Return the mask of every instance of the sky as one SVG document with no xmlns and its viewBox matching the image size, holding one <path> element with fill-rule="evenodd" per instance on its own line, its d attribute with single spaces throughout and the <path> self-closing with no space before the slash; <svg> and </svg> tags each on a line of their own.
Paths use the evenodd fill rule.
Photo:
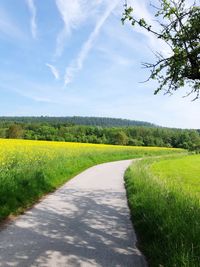
<svg viewBox="0 0 200 267">
<path fill-rule="evenodd" d="M 154 91 L 157 87 L 157 82 L 143 82 L 148 78 L 149 72 L 141 66 L 142 62 L 155 62 L 153 51 L 159 51 L 165 54 L 168 53 L 166 46 L 147 33 L 138 28 L 131 27 L 128 23 L 123 26 L 121 20 L 123 5 L 123 0 L 5 0 L 1 0 L 0 7 L 0 116 L 96 116 L 124 118 L 151 122 L 161 126 L 181 128 L 200 128 L 200 100 L 192 102 L 190 97 L 184 98 L 186 90 L 179 89 L 173 96 L 159 94 L 154 96 Z M 129 0 L 135 9 L 135 14 L 141 16 L 154 23 L 148 0 Z"/>
</svg>

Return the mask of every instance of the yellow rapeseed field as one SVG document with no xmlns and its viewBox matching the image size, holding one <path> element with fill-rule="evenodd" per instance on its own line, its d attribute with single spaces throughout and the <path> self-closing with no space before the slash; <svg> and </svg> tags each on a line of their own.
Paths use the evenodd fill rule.
<svg viewBox="0 0 200 267">
<path fill-rule="evenodd" d="M 169 154 L 182 152 L 183 150 L 179 149 L 148 147 L 135 147 L 94 144 L 73 143 L 61 142 L 37 141 L 4 139 L 0 139 L 0 220 L 12 213 L 23 209 L 31 204 L 44 194 L 53 190 L 72 177 L 76 174 L 90 166 L 103 162 L 142 157 L 147 156 Z"/>
</svg>

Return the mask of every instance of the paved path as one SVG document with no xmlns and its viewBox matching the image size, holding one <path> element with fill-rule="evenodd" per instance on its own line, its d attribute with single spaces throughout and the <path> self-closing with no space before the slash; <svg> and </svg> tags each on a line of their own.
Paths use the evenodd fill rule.
<svg viewBox="0 0 200 267">
<path fill-rule="evenodd" d="M 132 161 L 126 160 L 98 165 L 91 168 L 82 173 L 71 180 L 54 193 L 49 195 L 45 199 L 5 228 L 0 233 L 0 267 L 11 266 L 27 267 L 31 266 L 50 267 L 65 267 L 69 266 L 76 267 L 88 267 L 93 266 L 114 267 L 118 266 L 133 267 L 142 267 L 146 266 L 143 258 L 135 245 L 136 239 L 131 223 L 130 218 L 123 181 L 123 175 L 125 170 Z"/>
</svg>

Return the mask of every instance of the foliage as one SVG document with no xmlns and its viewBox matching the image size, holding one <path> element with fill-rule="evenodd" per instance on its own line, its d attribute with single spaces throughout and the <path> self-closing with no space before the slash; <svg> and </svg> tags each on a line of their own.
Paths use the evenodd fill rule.
<svg viewBox="0 0 200 267">
<path fill-rule="evenodd" d="M 43 141 L 13 140 L 11 139 L 0 139 L 0 221 L 11 213 L 15 213 L 16 211 L 20 211 L 29 206 L 44 194 L 53 190 L 84 169 L 93 165 L 109 161 L 127 159 L 146 156 L 176 153 L 182 152 L 182 150 L 177 149 L 138 147 L 113 146 L 103 145 L 97 145 L 74 143 L 53 142 Z"/>
<path fill-rule="evenodd" d="M 185 0 L 159 0 L 160 6 L 158 7 L 154 7 L 156 11 L 155 17 L 160 26 L 160 30 L 146 22 L 145 18 L 137 19 L 133 7 L 128 7 L 125 3 L 125 10 L 122 19 L 123 24 L 127 20 L 129 20 L 133 26 L 138 25 L 159 39 L 164 41 L 168 46 L 170 50 L 170 56 L 167 57 L 158 52 L 156 55 L 157 59 L 156 63 L 146 63 L 143 65 L 151 70 L 150 79 L 157 79 L 159 83 L 159 86 L 155 92 L 156 95 L 160 90 L 165 89 L 166 93 L 171 93 L 179 88 L 188 84 L 190 88 L 190 92 L 187 94 L 195 94 L 195 99 L 199 98 L 200 80 L 200 7 L 194 3 L 191 7 L 187 7 Z"/>
<path fill-rule="evenodd" d="M 134 163 L 126 173 L 126 184 L 129 206 L 130 206 L 134 224 L 139 240 L 139 244 L 142 251 L 147 258 L 150 266 L 163 266 L 168 267 L 177 266 L 198 267 L 200 260 L 200 203 L 199 199 L 200 171 L 200 156 L 181 157 L 169 160 L 147 160 Z M 151 167 L 153 162 L 155 162 L 153 168 Z M 198 183 L 198 189 L 196 186 Z M 180 169 L 185 166 L 182 170 Z"/>
<path fill-rule="evenodd" d="M 10 117 L 6 116 L 4 117 L 0 117 L 0 123 L 2 124 L 10 122 L 11 123 L 21 123 L 26 124 L 28 123 L 33 124 L 37 124 L 39 123 L 43 125 L 48 124 L 46 125 L 50 124 L 55 126 L 60 125 L 68 126 L 79 125 L 93 126 L 112 127 L 134 126 L 149 126 L 153 127 L 155 125 L 153 124 L 148 122 L 124 119 L 117 118 L 97 117 L 82 117 L 78 116 L 68 117 L 50 117 L 46 116 L 34 117 Z"/>
<path fill-rule="evenodd" d="M 12 124 L 12 126 L 11 124 L 7 130 L 6 135 L 7 138 L 14 138 L 12 139 L 17 138 L 22 138 L 23 136 L 23 129 L 21 125 L 17 124 Z"/>
<path fill-rule="evenodd" d="M 70 125 L 57 122 L 48 123 L 43 121 L 39 122 L 27 122 L 19 123 L 12 118 L 12 121 L 0 121 L 0 138 L 21 138 L 31 140 L 43 140 L 56 141 L 77 142 L 88 143 L 111 144 L 118 145 L 151 146 L 168 147 L 181 148 L 199 151 L 200 143 L 200 135 L 198 131 L 194 130 L 186 130 L 155 127 L 138 126 L 130 127 L 111 127 L 89 126 L 82 126 Z M 16 131 L 13 134 L 13 127 Z"/>
</svg>

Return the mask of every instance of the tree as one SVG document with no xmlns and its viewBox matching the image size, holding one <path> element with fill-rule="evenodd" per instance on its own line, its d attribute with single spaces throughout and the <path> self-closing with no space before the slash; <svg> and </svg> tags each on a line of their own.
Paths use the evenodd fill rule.
<svg viewBox="0 0 200 267">
<path fill-rule="evenodd" d="M 128 137 L 124 131 L 119 131 L 115 133 L 114 140 L 114 144 L 119 145 L 127 145 L 128 143 L 129 138 Z"/>
<path fill-rule="evenodd" d="M 194 3 L 194 4 L 189 7 L 186 6 L 186 0 L 159 0 L 160 6 L 153 6 L 155 11 L 154 15 L 159 25 L 159 30 L 146 22 L 144 18 L 138 19 L 135 16 L 133 7 L 129 7 L 125 0 L 125 7 L 122 19 L 122 24 L 127 20 L 129 20 L 133 26 L 138 25 L 147 31 L 165 42 L 168 46 L 171 52 L 169 57 L 164 56 L 159 52 L 155 52 L 156 58 L 156 63 L 144 63 L 143 65 L 151 71 L 149 79 L 157 79 L 159 84 L 158 88 L 155 90 L 154 94 L 157 94 L 160 90 L 165 90 L 165 93 L 171 94 L 178 89 L 188 84 L 190 89 L 187 96 L 191 94 L 195 95 L 194 100 L 200 97 L 200 7 Z"/>
<path fill-rule="evenodd" d="M 13 125 L 10 125 L 7 131 L 7 138 L 9 138 L 18 139 L 23 138 L 24 132 L 24 131 L 21 125 L 15 124 L 11 124 Z"/>
</svg>

